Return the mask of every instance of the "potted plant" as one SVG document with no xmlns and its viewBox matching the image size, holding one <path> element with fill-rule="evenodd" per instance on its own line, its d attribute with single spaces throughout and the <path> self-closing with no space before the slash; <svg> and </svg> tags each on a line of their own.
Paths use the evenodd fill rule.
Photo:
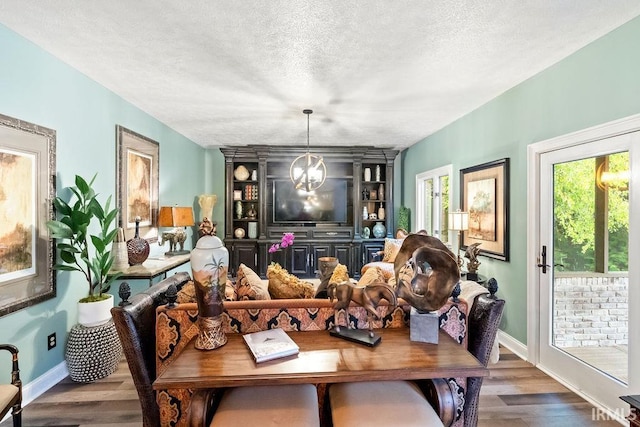
<svg viewBox="0 0 640 427">
<path fill-rule="evenodd" d="M 72 200 L 68 203 L 58 196 L 53 201 L 59 220 L 48 221 L 46 225 L 55 239 L 61 261 L 54 266 L 55 270 L 68 271 L 78 271 L 83 274 L 88 284 L 88 296 L 79 300 L 78 322 L 86 326 L 95 326 L 105 323 L 111 318 L 110 309 L 113 305 L 113 296 L 107 293 L 111 284 L 119 275 L 108 275 L 114 259 L 111 249 L 111 244 L 118 233 L 114 223 L 118 210 L 115 208 L 110 210 L 111 196 L 109 196 L 104 207 L 100 203 L 92 186 L 97 174 L 88 182 L 76 174 L 75 186 L 67 188 L 73 193 Z M 97 234 L 91 234 L 91 229 L 96 223 L 101 228 Z"/>
</svg>

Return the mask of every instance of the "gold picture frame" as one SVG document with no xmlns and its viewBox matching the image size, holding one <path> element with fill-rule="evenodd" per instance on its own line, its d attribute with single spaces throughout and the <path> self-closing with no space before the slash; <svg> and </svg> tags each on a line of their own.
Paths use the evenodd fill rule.
<svg viewBox="0 0 640 427">
<path fill-rule="evenodd" d="M 119 125 L 116 125 L 117 159 L 117 202 L 119 210 L 119 226 L 124 228 L 126 240 L 133 238 L 135 234 L 135 217 L 140 216 L 140 237 L 146 239 L 151 243 L 157 241 L 158 235 L 157 221 L 158 209 L 159 173 L 159 144 L 155 141 Z"/>
<path fill-rule="evenodd" d="M 49 235 L 45 222 L 54 219 L 54 211 L 52 201 L 55 196 L 55 184 L 56 162 L 55 154 L 56 140 L 56 131 L 21 120 L 0 114 L 0 317 L 56 296 L 55 252 L 54 241 Z"/>
<path fill-rule="evenodd" d="M 460 204 L 462 210 L 469 213 L 469 229 L 462 232 L 462 240 L 461 249 L 465 250 L 470 244 L 479 243 L 480 255 L 505 261 L 509 261 L 509 157 L 460 170 L 461 199 Z"/>
</svg>

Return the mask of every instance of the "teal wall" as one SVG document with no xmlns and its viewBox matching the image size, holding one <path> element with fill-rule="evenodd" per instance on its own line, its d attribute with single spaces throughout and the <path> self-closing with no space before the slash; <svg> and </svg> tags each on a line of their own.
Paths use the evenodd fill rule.
<svg viewBox="0 0 640 427">
<path fill-rule="evenodd" d="M 0 71 L 0 113 L 56 130 L 57 134 L 57 190 L 72 185 L 75 174 L 91 178 L 97 171 L 96 190 L 105 197 L 116 194 L 115 126 L 118 124 L 159 142 L 160 150 L 160 189 L 159 200 L 161 204 L 192 205 L 199 216 L 198 195 L 204 193 L 224 194 L 224 172 L 212 174 L 206 171 L 224 171 L 224 158 L 218 149 L 206 150 L 49 54 L 0 24 L 0 53 L 2 60 Z M 76 322 L 76 301 L 87 294 L 87 283 L 77 274 L 59 273 L 56 298 L 0 318 L 0 342 L 16 344 L 19 348 L 21 376 L 25 385 L 63 361 L 67 333 Z M 58 346 L 47 352 L 46 337 L 53 332 L 57 332 Z M 214 211 L 214 219 L 223 220 L 223 204 L 220 200 Z M 147 286 L 147 280 L 131 284 L 135 292 Z M 157 244 L 153 251 L 164 252 Z M 6 356 L 0 355 L 3 366 Z M 187 241 L 187 247 L 192 247 L 192 241 Z"/>
<path fill-rule="evenodd" d="M 510 262 L 503 262 L 481 257 L 480 273 L 497 278 L 500 288 L 499 295 L 507 300 L 502 330 L 523 343 L 527 342 L 526 327 L 527 292 L 526 273 L 527 263 L 536 260 L 526 260 L 526 219 L 529 202 L 526 190 L 527 180 L 527 145 L 536 142 L 635 114 L 640 113 L 640 50 L 637 43 L 640 38 L 640 18 L 636 18 L 512 89 L 402 152 L 402 203 L 415 211 L 415 174 L 452 163 L 454 170 L 454 207 L 459 207 L 459 169 L 507 157 L 511 159 L 510 190 Z M 412 214 L 412 223 L 415 228 L 415 219 Z"/>
</svg>

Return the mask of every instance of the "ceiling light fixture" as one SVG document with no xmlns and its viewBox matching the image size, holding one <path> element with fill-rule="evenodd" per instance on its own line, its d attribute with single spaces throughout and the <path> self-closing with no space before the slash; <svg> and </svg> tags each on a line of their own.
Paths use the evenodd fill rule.
<svg viewBox="0 0 640 427">
<path fill-rule="evenodd" d="M 309 150 L 309 116 L 314 112 L 310 109 L 306 109 L 302 112 L 307 115 L 307 153 L 298 157 L 292 162 L 290 169 L 290 177 L 296 189 L 310 192 L 322 186 L 326 178 L 326 167 L 322 157 L 318 155 L 311 154 Z"/>
</svg>

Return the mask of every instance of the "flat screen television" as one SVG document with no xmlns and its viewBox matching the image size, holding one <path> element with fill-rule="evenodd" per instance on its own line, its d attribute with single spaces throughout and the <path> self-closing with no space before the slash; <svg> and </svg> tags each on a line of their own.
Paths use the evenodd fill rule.
<svg viewBox="0 0 640 427">
<path fill-rule="evenodd" d="M 296 190 L 290 180 L 273 180 L 273 223 L 335 223 L 340 224 L 347 223 L 347 212 L 348 206 L 347 183 L 345 179 L 327 179 L 321 187 L 311 192 Z"/>
</svg>

